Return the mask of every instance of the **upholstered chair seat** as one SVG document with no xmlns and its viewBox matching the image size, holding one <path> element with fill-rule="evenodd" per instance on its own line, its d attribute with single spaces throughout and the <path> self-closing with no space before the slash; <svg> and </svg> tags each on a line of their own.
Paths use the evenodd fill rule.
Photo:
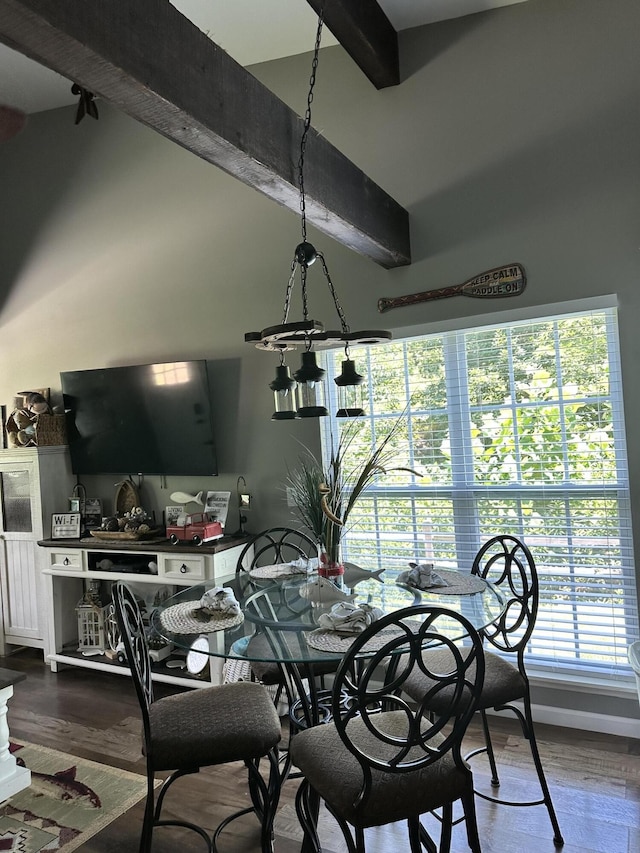
<svg viewBox="0 0 640 853">
<path fill-rule="evenodd" d="M 278 744 L 281 737 L 281 725 L 270 696 L 262 686 L 256 683 L 238 682 L 238 683 L 194 690 L 189 692 L 156 700 L 149 708 L 152 756 L 155 770 L 174 770 L 181 767 L 205 766 L 262 757 Z M 215 738 L 207 737 L 206 732 L 215 729 Z"/>
<path fill-rule="evenodd" d="M 477 710 L 493 708 L 524 697 L 527 689 L 524 678 L 516 666 L 495 654 L 485 650 L 485 678 L 482 690 L 477 702 Z M 435 682 L 419 669 L 415 668 L 405 681 L 404 690 L 412 699 L 419 699 L 435 686 Z M 452 662 L 446 653 L 434 651 L 425 653 L 425 660 L 433 671 L 441 671 Z M 443 708 L 448 691 L 441 691 L 431 700 L 430 705 L 439 709 Z"/>
<path fill-rule="evenodd" d="M 373 769 L 370 793 L 362 809 L 356 805 L 363 781 L 362 766 L 355 756 L 347 750 L 335 727 L 320 725 L 301 733 L 293 739 L 291 748 L 293 761 L 322 799 L 329 801 L 342 817 L 354 826 L 365 828 L 404 820 L 408 814 L 423 814 L 463 797 L 468 786 L 468 774 L 457 767 L 450 753 L 445 754 L 438 762 L 409 773 L 397 775 Z M 362 751 L 375 754 L 381 759 L 393 757 L 395 750 L 387 749 L 378 736 L 371 733 L 360 718 L 349 723 L 349 735 Z M 406 730 L 406 715 L 402 712 L 388 712 L 378 717 L 377 726 L 393 737 L 403 737 Z M 425 754 L 420 748 L 414 748 L 406 757 L 418 760 Z M 443 739 L 435 734 L 432 743 L 435 748 Z"/>
</svg>

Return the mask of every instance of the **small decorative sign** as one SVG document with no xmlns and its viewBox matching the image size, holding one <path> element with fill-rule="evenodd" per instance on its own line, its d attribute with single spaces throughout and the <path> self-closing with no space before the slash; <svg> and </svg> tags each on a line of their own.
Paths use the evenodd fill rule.
<svg viewBox="0 0 640 853">
<path fill-rule="evenodd" d="M 378 311 L 382 313 L 393 308 L 415 304 L 436 299 L 446 298 L 457 295 L 479 298 L 513 297 L 522 294 L 526 286 L 526 275 L 523 267 L 518 262 L 491 269 L 479 274 L 465 282 L 457 285 L 391 298 L 382 298 L 378 300 Z"/>
<path fill-rule="evenodd" d="M 177 525 L 178 520 L 179 516 L 185 514 L 184 506 L 180 505 L 169 505 L 165 507 L 165 522 L 166 526 L 172 526 Z"/>
<path fill-rule="evenodd" d="M 76 539 L 80 538 L 81 528 L 81 513 L 77 512 L 71 512 L 67 513 L 56 513 L 52 515 L 51 536 L 52 539 Z"/>
<path fill-rule="evenodd" d="M 99 528 L 101 524 L 102 514 L 102 502 L 98 499 L 88 498 L 85 500 L 84 517 L 84 523 L 86 528 Z"/>
<path fill-rule="evenodd" d="M 230 491 L 207 491 L 205 510 L 211 521 L 218 521 L 224 527 L 226 523 L 230 499 Z"/>
</svg>

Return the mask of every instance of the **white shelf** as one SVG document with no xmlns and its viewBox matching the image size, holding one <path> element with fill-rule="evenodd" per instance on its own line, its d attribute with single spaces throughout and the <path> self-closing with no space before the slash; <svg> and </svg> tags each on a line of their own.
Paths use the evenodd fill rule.
<svg viewBox="0 0 640 853">
<path fill-rule="evenodd" d="M 177 586 L 189 586 L 194 585 L 194 581 L 188 578 L 184 579 L 171 577 L 170 579 L 153 574 L 124 573 L 111 571 L 107 572 L 90 570 L 81 572 L 75 571 L 65 571 L 57 569 L 47 568 L 42 571 L 42 575 L 52 575 L 58 577 L 62 577 L 104 580 L 114 582 L 118 580 L 130 581 L 132 583 L 144 583 L 159 584 Z"/>
<path fill-rule="evenodd" d="M 128 667 L 118 663 L 94 658 L 84 658 L 62 653 L 56 653 L 47 656 L 47 661 L 59 664 L 106 672 L 117 675 L 130 677 L 130 671 Z M 211 686 L 211 682 L 203 679 L 198 679 L 187 676 L 176 676 L 166 673 L 152 671 L 152 681 L 159 682 L 194 688 L 202 688 Z"/>
<path fill-rule="evenodd" d="M 222 585 L 235 577 L 236 564 L 246 542 L 218 543 L 217 547 L 205 549 L 174 546 L 160 541 L 152 553 L 150 545 L 145 545 L 144 556 L 154 557 L 158 564 L 158 574 L 117 571 L 101 571 L 90 567 L 105 550 L 103 542 L 94 539 L 69 542 L 62 540 L 42 540 L 39 544 L 43 553 L 42 570 L 48 626 L 45 659 L 56 672 L 59 665 L 73 666 L 130 676 L 128 667 L 101 655 L 87 657 L 69 650 L 77 646 L 78 635 L 76 607 L 91 579 L 113 584 L 120 580 L 136 585 L 140 584 L 166 587 L 171 589 L 207 583 Z M 152 670 L 153 680 L 181 686 L 204 687 L 221 683 L 224 659 L 211 656 L 207 679 L 200 679 L 187 675 L 175 675 L 163 669 L 161 662 L 157 665 L 161 671 Z M 124 562 L 128 557 L 140 555 L 140 543 L 133 541 L 108 549 L 117 567 L 119 558 Z"/>
</svg>

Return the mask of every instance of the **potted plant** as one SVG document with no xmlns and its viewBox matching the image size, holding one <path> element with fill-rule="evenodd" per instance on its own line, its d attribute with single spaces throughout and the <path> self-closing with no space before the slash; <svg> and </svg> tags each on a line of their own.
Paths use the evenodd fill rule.
<svg viewBox="0 0 640 853">
<path fill-rule="evenodd" d="M 312 533 L 318 544 L 319 574 L 333 578 L 339 577 L 344 571 L 341 559 L 341 541 L 351 512 L 360 496 L 379 476 L 395 471 L 405 471 L 421 476 L 418 472 L 403 466 L 391 465 L 397 454 L 392 442 L 404 421 L 401 417 L 364 460 L 356 456 L 354 443 L 361 429 L 360 423 L 354 421 L 342 432 L 337 444 L 333 446 L 326 466 L 306 447 L 300 457 L 298 467 L 288 472 L 287 485 L 299 518 Z"/>
</svg>

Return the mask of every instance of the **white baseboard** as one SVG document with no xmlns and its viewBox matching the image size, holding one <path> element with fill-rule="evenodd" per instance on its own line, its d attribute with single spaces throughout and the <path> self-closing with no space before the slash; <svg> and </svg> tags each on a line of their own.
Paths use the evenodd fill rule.
<svg viewBox="0 0 640 853">
<path fill-rule="evenodd" d="M 533 721 L 538 723 L 615 735 L 627 737 L 640 738 L 640 720 L 611 715 L 606 715 L 559 707 L 540 705 L 532 705 Z M 490 711 L 487 713 L 498 713 Z"/>
</svg>

